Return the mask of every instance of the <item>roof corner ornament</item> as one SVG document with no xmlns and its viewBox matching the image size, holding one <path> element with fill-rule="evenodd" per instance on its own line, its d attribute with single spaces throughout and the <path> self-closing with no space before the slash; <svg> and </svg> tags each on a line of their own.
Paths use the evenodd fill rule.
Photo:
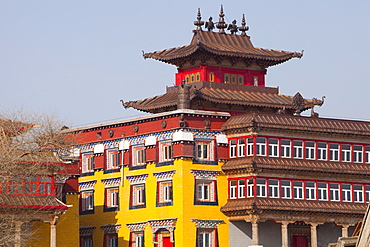
<svg viewBox="0 0 370 247">
<path fill-rule="evenodd" d="M 145 60 L 148 58 L 147 54 L 143 51 L 145 50 L 142 50 L 142 55 Z"/>
<path fill-rule="evenodd" d="M 297 111 L 295 111 L 296 115 L 298 115 L 298 117 L 303 110 L 305 105 L 305 101 L 301 94 L 298 91 L 293 98 L 292 100 L 292 104 L 293 108 Z"/>
<path fill-rule="evenodd" d="M 319 118 L 317 117 L 319 117 L 319 113 L 315 112 L 314 109 L 315 105 L 313 105 L 311 109 L 311 117 Z"/>
<path fill-rule="evenodd" d="M 198 8 L 197 19 L 197 21 L 194 21 L 194 25 L 197 26 L 196 30 L 202 31 L 202 26 L 204 25 L 204 21 L 201 21 L 201 15 L 200 8 Z"/>
<path fill-rule="evenodd" d="M 208 30 L 208 31 L 212 31 L 215 27 L 214 24 L 212 16 L 211 18 L 210 16 L 208 22 L 205 23 L 205 28 L 209 29 Z"/>
<path fill-rule="evenodd" d="M 216 26 L 219 29 L 219 33 L 224 34 L 225 34 L 225 30 L 223 29 L 227 28 L 227 25 L 224 20 L 224 15 L 225 17 L 223 10 L 223 5 L 221 5 L 221 8 L 219 16 L 219 21 Z"/>
<path fill-rule="evenodd" d="M 304 51 L 303 49 L 301 52 L 294 52 L 293 57 L 296 57 L 300 59 L 303 57 Z"/>
<path fill-rule="evenodd" d="M 250 29 L 248 28 L 250 27 L 246 26 L 245 15 L 243 14 L 241 25 L 243 26 L 239 27 L 239 31 L 241 31 L 241 35 L 243 36 L 247 36 L 246 32 Z"/>
<path fill-rule="evenodd" d="M 323 105 L 325 100 L 326 96 L 322 96 L 322 99 L 320 100 L 316 98 L 314 98 L 312 99 L 313 105 L 318 105 L 320 107 Z"/>
<path fill-rule="evenodd" d="M 128 101 L 130 102 L 124 102 L 121 98 L 120 102 L 121 102 L 123 107 L 126 109 L 132 106 L 129 104 L 132 102 Z"/>
<path fill-rule="evenodd" d="M 237 22 L 238 21 L 234 20 L 233 19 L 232 24 L 229 24 L 227 30 L 230 30 L 231 34 L 234 34 L 238 32 L 238 28 L 236 24 Z"/>
</svg>

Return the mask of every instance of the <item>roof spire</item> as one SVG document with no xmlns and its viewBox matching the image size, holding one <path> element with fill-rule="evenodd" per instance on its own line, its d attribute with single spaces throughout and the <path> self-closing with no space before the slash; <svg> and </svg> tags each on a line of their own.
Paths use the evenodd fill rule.
<svg viewBox="0 0 370 247">
<path fill-rule="evenodd" d="M 223 5 L 221 5 L 221 8 L 219 16 L 219 21 L 217 25 L 215 26 L 219 29 L 219 33 L 220 33 L 224 34 L 225 32 L 225 30 L 223 29 L 227 28 L 227 25 L 224 20 L 224 16 L 225 16 L 223 12 Z"/>
<path fill-rule="evenodd" d="M 242 24 L 241 28 L 240 26 L 239 29 L 242 33 L 240 34 L 243 36 L 247 36 L 246 31 L 250 30 L 249 29 L 249 28 L 250 27 L 246 26 L 245 15 L 243 14 L 241 25 Z"/>
<path fill-rule="evenodd" d="M 201 21 L 201 15 L 200 8 L 198 8 L 197 21 L 194 21 L 194 25 L 197 26 L 196 30 L 202 30 L 202 27 L 200 26 L 204 25 L 204 21 Z"/>
</svg>

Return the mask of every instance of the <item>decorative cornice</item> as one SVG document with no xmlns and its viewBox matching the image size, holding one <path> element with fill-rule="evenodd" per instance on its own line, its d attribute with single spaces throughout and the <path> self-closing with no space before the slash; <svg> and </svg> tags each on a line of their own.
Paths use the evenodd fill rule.
<svg viewBox="0 0 370 247">
<path fill-rule="evenodd" d="M 197 227 L 198 228 L 217 228 L 218 225 L 225 222 L 222 220 L 217 220 L 201 219 L 193 219 L 191 220 Z"/>
<path fill-rule="evenodd" d="M 196 179 L 211 179 L 215 180 L 217 176 L 219 176 L 221 173 L 221 171 L 217 171 L 201 170 L 190 170 L 192 174 L 193 174 Z"/>
<path fill-rule="evenodd" d="M 130 231 L 134 232 L 143 231 L 144 231 L 145 228 L 148 222 L 141 222 L 137 223 L 129 223 L 125 225 L 130 229 Z"/>
<path fill-rule="evenodd" d="M 107 225 L 103 225 L 100 227 L 105 233 L 106 234 L 113 234 L 118 232 L 121 226 L 120 224 L 105 224 Z"/>
<path fill-rule="evenodd" d="M 173 171 L 169 171 L 157 173 L 153 173 L 153 176 L 157 178 L 157 181 L 161 181 L 174 179 L 173 178 L 173 177 L 176 171 L 174 169 Z"/>
<path fill-rule="evenodd" d="M 93 190 L 95 185 L 97 181 L 95 180 L 93 181 L 79 182 L 79 189 L 80 191 Z"/>
<path fill-rule="evenodd" d="M 104 187 L 117 187 L 119 186 L 121 182 L 121 178 L 111 178 L 109 179 L 102 179 L 101 181 L 104 185 Z"/>
<path fill-rule="evenodd" d="M 129 180 L 130 184 L 132 184 L 145 183 L 146 179 L 148 176 L 148 174 L 142 174 L 144 175 L 128 176 L 127 175 L 126 179 Z"/>
</svg>

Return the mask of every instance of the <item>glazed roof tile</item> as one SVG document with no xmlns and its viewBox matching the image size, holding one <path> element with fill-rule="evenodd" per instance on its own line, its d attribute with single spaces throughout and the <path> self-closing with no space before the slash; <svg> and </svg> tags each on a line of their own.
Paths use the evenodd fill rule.
<svg viewBox="0 0 370 247">
<path fill-rule="evenodd" d="M 315 213 L 356 214 L 364 214 L 368 204 L 363 203 L 339 202 L 308 200 L 283 199 L 277 198 L 258 198 L 252 198 L 238 199 L 228 200 L 225 206 L 221 207 L 222 212 L 226 213 L 234 211 L 257 210 L 266 210 L 273 211 L 277 210 L 282 211 L 307 212 Z"/>
<path fill-rule="evenodd" d="M 314 117 L 296 116 L 284 114 L 248 113 L 250 114 L 244 114 L 232 116 L 223 126 L 223 131 L 238 128 L 243 128 L 252 126 L 259 127 L 282 129 L 291 130 L 310 131 L 343 134 L 370 135 L 370 122 L 349 120 L 334 119 Z"/>
<path fill-rule="evenodd" d="M 303 159 L 283 158 L 272 157 L 254 156 L 249 156 L 251 157 L 235 158 L 230 159 L 222 166 L 222 170 L 226 173 L 235 170 L 250 168 L 260 168 L 277 170 L 281 170 L 321 172 L 325 172 L 333 174 L 351 174 L 365 176 L 370 176 L 369 164 L 360 163 L 344 162 L 323 161 L 317 160 L 307 160 Z"/>
<path fill-rule="evenodd" d="M 150 58 L 169 63 L 178 65 L 178 60 L 191 56 L 198 51 L 204 51 L 212 54 L 218 56 L 234 57 L 243 59 L 262 60 L 268 62 L 268 66 L 275 65 L 286 61 L 294 57 L 302 57 L 301 53 L 259 48 L 255 48 L 250 40 L 250 37 L 241 35 L 223 34 L 217 32 L 197 30 L 198 31 L 194 31 L 194 35 L 190 44 L 184 46 L 162 50 L 144 54 L 144 58 Z"/>
</svg>

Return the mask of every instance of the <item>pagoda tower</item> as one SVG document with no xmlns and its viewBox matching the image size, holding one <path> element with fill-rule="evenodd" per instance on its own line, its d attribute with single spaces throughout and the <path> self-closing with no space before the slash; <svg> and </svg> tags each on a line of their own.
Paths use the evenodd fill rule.
<svg viewBox="0 0 370 247">
<path fill-rule="evenodd" d="M 164 94 L 122 103 L 125 108 L 133 108 L 150 114 L 142 117 L 82 127 L 70 131 L 80 134 L 81 144 L 78 148 L 81 154 L 79 185 L 81 199 L 80 214 L 81 244 L 97 246 L 162 247 L 184 246 L 215 247 L 263 246 L 268 247 L 311 247 L 326 246 L 331 242 L 336 242 L 338 237 L 347 238 L 352 234 L 355 224 L 362 219 L 370 196 L 370 122 L 323 118 L 313 109 L 324 104 L 324 99 L 305 99 L 299 92 L 292 96 L 280 94 L 278 88 L 266 87 L 265 76 L 268 67 L 282 63 L 294 58 L 301 58 L 303 53 L 256 48 L 247 34 L 248 29 L 244 15 L 239 27 L 236 20 L 226 25 L 222 6 L 217 23 L 211 18 L 205 23 L 198 9 L 193 37 L 189 45 L 142 54 L 146 58 L 150 58 L 177 66 L 174 86 L 168 87 Z M 301 116 L 301 112 L 312 109 L 311 116 Z"/>
<path fill-rule="evenodd" d="M 311 100 L 302 98 L 300 94 L 293 101 L 293 97 L 279 94 L 279 88 L 265 87 L 265 77 L 268 67 L 283 63 L 293 58 L 301 58 L 304 53 L 258 48 L 254 47 L 246 32 L 250 29 L 246 24 L 244 14 L 239 28 L 234 20 L 232 24 L 227 25 L 224 21 L 224 14 L 222 6 L 217 24 L 213 24 L 212 17 L 205 24 L 207 30 L 203 30 L 204 21 L 201 20 L 201 14 L 199 9 L 195 23 L 196 28 L 193 32 L 193 37 L 189 45 L 142 54 L 145 59 L 150 58 L 177 66 L 178 70 L 175 81 L 175 87 L 167 87 L 167 93 L 147 99 L 122 103 L 126 109 L 130 107 L 146 112 L 155 113 L 184 108 L 193 109 L 229 112 L 233 115 L 248 112 L 268 112 L 272 113 L 283 112 L 288 114 L 299 113 L 317 105 L 321 106 L 323 101 L 315 99 Z M 226 33 L 225 29 L 230 30 L 230 34 Z M 218 31 L 212 31 L 217 27 Z"/>
</svg>

